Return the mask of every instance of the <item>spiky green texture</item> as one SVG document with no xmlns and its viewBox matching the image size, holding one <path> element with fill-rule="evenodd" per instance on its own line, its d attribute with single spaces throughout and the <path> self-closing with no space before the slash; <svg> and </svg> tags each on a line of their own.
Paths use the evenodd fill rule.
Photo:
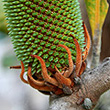
<svg viewBox="0 0 110 110">
<path fill-rule="evenodd" d="M 75 47 L 73 39 L 70 35 L 71 34 L 72 34 L 77 38 L 81 48 L 83 52 L 84 50 L 84 37 L 80 10 L 78 0 L 15 0 L 4 0 L 5 4 L 4 6 L 8 22 L 8 28 L 10 37 L 11 36 L 15 51 L 17 56 L 19 60 L 24 62 L 25 66 L 25 67 L 27 71 L 28 64 L 31 63 L 32 65 L 32 73 L 39 72 L 41 71 L 41 66 L 38 60 L 36 59 L 31 58 L 30 54 L 38 55 L 44 59 L 46 63 L 46 67 L 50 67 L 54 68 L 55 64 L 59 69 L 65 67 L 63 66 L 68 66 L 68 56 L 66 51 L 62 48 L 57 46 L 59 44 L 63 44 L 69 47 L 71 51 L 72 55 L 72 58 L 75 62 L 76 50 L 75 52 Z"/>
</svg>

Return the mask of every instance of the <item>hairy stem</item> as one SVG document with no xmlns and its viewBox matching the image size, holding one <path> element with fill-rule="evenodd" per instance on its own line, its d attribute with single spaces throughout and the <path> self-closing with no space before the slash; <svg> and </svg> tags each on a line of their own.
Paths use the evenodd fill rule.
<svg viewBox="0 0 110 110">
<path fill-rule="evenodd" d="M 101 47 L 101 38 L 102 30 L 98 28 L 95 30 L 95 31 L 93 39 L 93 45 L 92 49 L 93 47 L 92 52 L 92 59 L 91 68 L 97 67 L 100 61 L 100 57 Z"/>
</svg>

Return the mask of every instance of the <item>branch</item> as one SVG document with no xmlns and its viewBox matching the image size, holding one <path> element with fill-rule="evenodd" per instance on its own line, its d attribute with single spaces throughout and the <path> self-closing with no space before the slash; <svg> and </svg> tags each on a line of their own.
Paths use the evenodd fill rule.
<svg viewBox="0 0 110 110">
<path fill-rule="evenodd" d="M 82 106 L 82 104 L 77 105 L 78 101 L 79 103 L 80 97 L 86 98 L 90 98 L 95 106 L 101 94 L 103 93 L 109 89 L 110 89 L 110 58 L 106 58 L 99 66 L 91 70 L 87 70 L 83 73 L 81 77 L 82 81 L 81 85 L 79 89 L 78 88 L 77 90 L 78 86 L 74 87 L 74 91 L 72 95 L 68 96 L 60 97 L 54 97 L 54 95 L 50 96 L 50 105 L 49 110 L 85 110 Z"/>
</svg>

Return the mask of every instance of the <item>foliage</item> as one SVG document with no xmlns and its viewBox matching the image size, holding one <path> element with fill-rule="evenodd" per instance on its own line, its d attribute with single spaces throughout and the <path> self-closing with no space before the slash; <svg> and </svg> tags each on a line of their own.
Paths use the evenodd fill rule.
<svg viewBox="0 0 110 110">
<path fill-rule="evenodd" d="M 101 43 L 102 27 L 105 20 L 106 15 L 108 10 L 108 4 L 106 0 L 85 0 L 85 2 L 87 10 L 90 23 L 92 32 L 92 41 L 93 39 L 92 43 L 93 41 L 92 50 L 92 59 L 91 68 L 93 68 L 99 65 L 100 60 L 101 44 Z"/>
<path fill-rule="evenodd" d="M 101 29 L 105 20 L 106 15 L 108 10 L 108 5 L 107 0 L 85 0 L 86 8 L 87 8 L 88 16 L 89 18 L 92 31 L 92 35 L 94 36 L 94 32 L 97 28 Z"/>
<path fill-rule="evenodd" d="M 5 32 L 3 33 L 7 33 L 8 32 L 6 26 L 7 23 L 6 22 L 4 13 L 3 4 L 2 0 L 0 0 L 0 31 Z"/>
</svg>

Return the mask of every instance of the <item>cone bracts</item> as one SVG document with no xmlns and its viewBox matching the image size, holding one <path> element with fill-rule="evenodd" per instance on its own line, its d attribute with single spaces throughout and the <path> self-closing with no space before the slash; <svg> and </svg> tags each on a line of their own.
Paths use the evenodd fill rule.
<svg viewBox="0 0 110 110">
<path fill-rule="evenodd" d="M 80 58 L 79 64 L 84 56 L 81 55 L 85 52 L 87 57 L 87 52 L 84 51 L 86 51 L 87 41 L 85 33 L 88 30 L 84 31 L 83 24 L 81 18 L 81 14 L 79 5 L 78 0 L 2 0 L 5 2 L 4 7 L 6 14 L 5 14 L 7 18 L 9 34 L 12 40 L 13 46 L 14 44 L 14 50 L 16 53 L 17 57 L 22 63 L 22 69 L 24 66 L 25 70 L 29 72 L 29 67 L 31 67 L 31 73 L 35 75 L 37 80 L 40 81 L 46 80 L 42 72 L 42 68 L 44 68 L 41 63 L 45 63 L 45 65 L 44 65 L 48 72 L 49 77 L 55 77 L 54 79 L 56 82 L 49 85 L 51 86 L 55 86 L 61 89 L 62 88 L 62 84 L 59 86 L 60 81 L 56 81 L 58 75 L 55 75 L 56 71 L 59 73 L 63 71 L 68 70 L 69 67 L 70 69 L 69 58 L 73 62 L 77 64 L 78 60 L 77 54 L 80 50 L 79 54 L 81 54 L 79 60 Z M 27 84 L 28 82 L 32 83 L 29 85 L 33 86 L 32 81 L 30 77 L 28 77 L 28 79 Z M 63 77 L 70 77 L 70 72 L 69 75 L 65 75 L 63 76 L 63 72 L 62 75 Z M 49 88 L 48 86 L 43 83 L 43 86 L 47 87 L 45 91 Z M 79 48 L 76 47 L 77 43 L 79 46 Z M 81 68 L 82 64 L 81 62 L 80 68 Z M 44 91 L 41 89 L 37 89 L 42 91 Z M 69 52 L 66 52 L 70 50 L 70 54 Z M 71 59 L 69 57 L 69 53 L 70 55 Z"/>
</svg>

